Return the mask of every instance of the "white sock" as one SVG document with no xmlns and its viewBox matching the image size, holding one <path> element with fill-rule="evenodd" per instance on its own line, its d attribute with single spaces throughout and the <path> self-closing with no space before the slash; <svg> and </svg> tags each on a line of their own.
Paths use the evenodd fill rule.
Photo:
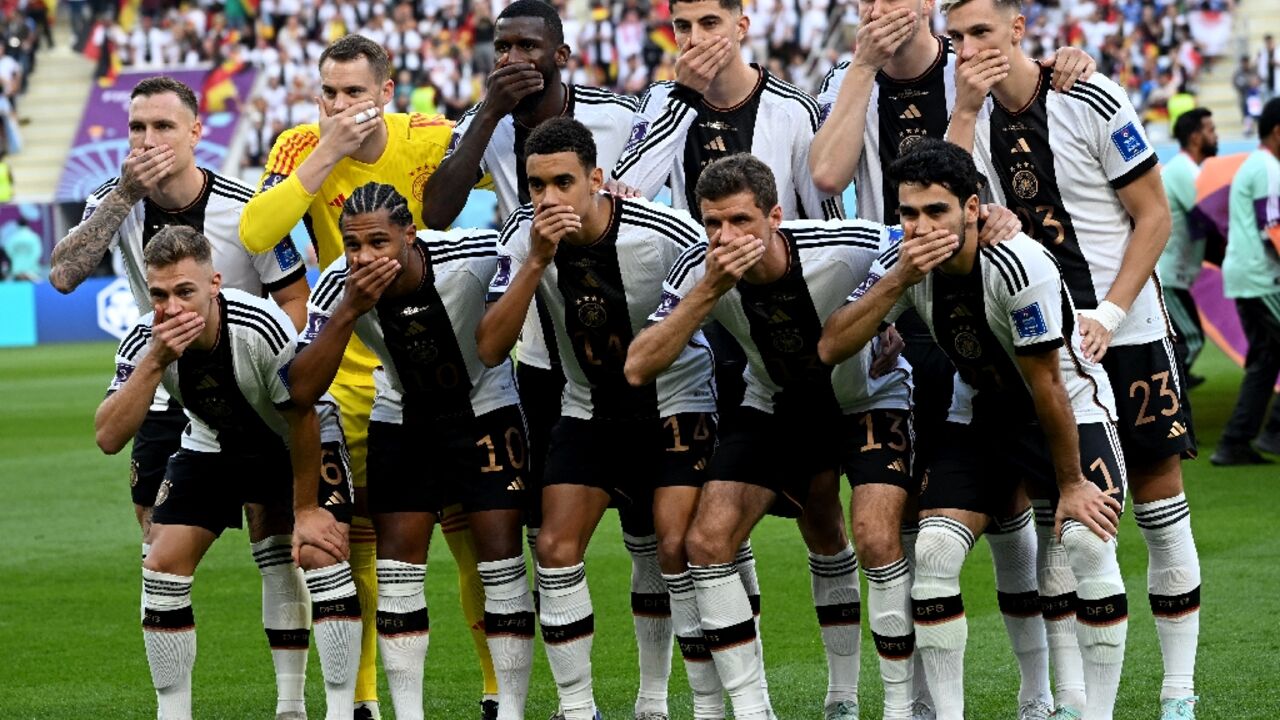
<svg viewBox="0 0 1280 720">
<path fill-rule="evenodd" d="M 831 556 L 809 553 L 811 588 L 828 664 L 829 676 L 824 707 L 841 701 L 856 702 L 860 665 L 860 595 L 857 573 L 857 559 L 851 544 Z"/>
<path fill-rule="evenodd" d="M 251 544 L 251 549 L 262 578 L 262 610 L 263 624 L 271 650 L 276 675 L 277 693 L 276 713 L 291 712 L 305 712 L 305 679 L 310 637 L 310 600 L 301 569 L 294 564 L 292 558 L 292 539 L 290 535 L 279 535 Z"/>
<path fill-rule="evenodd" d="M 1066 550 L 1054 532 L 1054 510 L 1048 501 L 1032 500 L 1036 517 L 1038 582 L 1042 615 L 1045 625 L 1054 682 L 1054 706 L 1067 707 L 1083 712 L 1085 704 L 1085 682 L 1083 664 L 1076 628 L 1077 584 Z"/>
<path fill-rule="evenodd" d="M 662 574 L 670 594 L 673 626 L 681 651 L 693 698 L 694 720 L 722 720 L 725 716 L 723 697 L 724 690 L 710 652 L 704 638 L 691 573 L 687 570 L 679 575 Z"/>
<path fill-rule="evenodd" d="M 905 557 L 881 567 L 862 569 L 868 581 L 868 614 L 872 635 L 879 657 L 881 676 L 884 686 L 884 706 L 883 719 L 888 720 L 910 720 L 911 713 L 915 639 L 911 602 L 911 573 Z"/>
<path fill-rule="evenodd" d="M 741 544 L 735 557 L 735 565 L 746 593 L 751 610 L 756 631 L 755 649 L 760 668 L 760 681 L 766 704 L 770 703 L 766 669 L 763 653 L 762 635 L 760 631 L 761 601 L 760 587 L 756 570 L 756 563 L 749 538 Z"/>
<path fill-rule="evenodd" d="M 912 690 L 912 701 L 921 703 L 932 708 L 934 703 L 929 688 L 923 662 L 923 656 L 918 652 L 913 652 Z M 915 549 L 919 531 L 918 522 L 914 520 L 904 521 L 900 528 L 900 541 L 911 572 L 911 582 L 914 583 L 915 562 Z"/>
<path fill-rule="evenodd" d="M 331 566 L 305 571 L 304 576 L 311 595 L 313 630 L 325 680 L 326 700 L 326 720 L 349 720 L 354 712 L 354 691 L 361 651 L 361 611 L 349 562 L 343 561 Z"/>
<path fill-rule="evenodd" d="M 528 693 L 535 627 L 532 596 L 528 582 L 524 556 L 520 555 L 499 561 L 479 562 L 477 568 L 485 590 L 485 622 L 486 638 L 498 683 L 498 720 L 523 720 Z"/>
<path fill-rule="evenodd" d="M 189 720 L 192 716 L 191 679 L 196 653 L 195 623 L 190 600 L 193 578 L 153 571 L 143 568 L 142 572 L 144 605 L 142 619 L 144 643 L 158 702 L 158 719 L 163 720 Z"/>
<path fill-rule="evenodd" d="M 397 718 L 408 720 L 420 720 L 424 714 L 422 693 L 425 661 L 429 645 L 429 615 L 425 595 L 425 584 L 426 565 L 406 563 L 388 559 L 377 559 L 376 566 L 378 585 L 377 616 L 378 646 Z"/>
<path fill-rule="evenodd" d="M 583 563 L 563 568 L 537 567 L 537 580 L 541 594 L 541 628 L 547 656 L 559 691 L 560 703 L 566 720 L 591 720 L 595 710 L 593 692 L 591 654 L 594 630 L 594 616 Z"/>
<path fill-rule="evenodd" d="M 1036 567 L 1037 543 L 1032 512 L 1029 508 L 1014 518 L 994 518 L 986 534 L 994 563 L 998 602 L 1020 673 L 1019 704 L 1037 700 L 1052 705 L 1049 675 L 1048 643 L 1039 601 Z"/>
<path fill-rule="evenodd" d="M 639 537 L 624 533 L 624 543 L 632 559 L 631 584 L 631 604 L 639 661 L 640 679 L 635 708 L 636 715 L 645 712 L 667 713 L 668 682 L 671 671 L 673 635 L 670 600 L 657 557 L 657 535 Z"/>
<path fill-rule="evenodd" d="M 691 567 L 704 637 L 722 683 L 732 702 L 734 717 L 740 720 L 764 720 L 771 711 L 760 679 L 761 665 L 755 644 L 756 627 L 748 597 L 735 563 Z"/>
<path fill-rule="evenodd" d="M 1149 598 L 1162 650 L 1164 669 L 1161 699 L 1194 696 L 1194 672 L 1198 640 L 1200 612 L 1200 566 L 1189 517 L 1189 509 L 1184 493 L 1175 497 L 1150 503 L 1134 504 L 1135 519 L 1148 547 L 1149 559 L 1148 580 Z"/>
<path fill-rule="evenodd" d="M 916 548 L 917 565 L 911 593 L 918 650 L 922 657 L 929 687 L 936 702 L 935 708 L 938 720 L 962 720 L 964 704 L 964 653 L 967 642 L 967 624 L 958 580 L 965 559 L 976 539 L 962 522 L 942 516 L 922 518 Z"/>
<path fill-rule="evenodd" d="M 1128 621 L 1127 600 L 1116 556 L 1116 540 L 1104 541 L 1086 527 L 1072 520 L 1066 520 L 1063 526 L 1062 542 L 1068 553 L 1078 586 L 1077 630 L 1084 664 L 1086 691 L 1085 717 L 1091 720 L 1111 720 L 1122 669 Z"/>
</svg>

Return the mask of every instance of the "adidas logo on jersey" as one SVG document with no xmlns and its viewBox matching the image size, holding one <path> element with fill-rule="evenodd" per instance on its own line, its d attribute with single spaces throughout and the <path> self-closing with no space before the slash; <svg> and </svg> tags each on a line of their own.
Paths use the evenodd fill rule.
<svg viewBox="0 0 1280 720">
<path fill-rule="evenodd" d="M 905 463 L 901 458 L 897 458 L 887 465 L 887 469 L 893 471 L 906 475 L 907 471 Z"/>
<path fill-rule="evenodd" d="M 899 117 L 901 119 L 917 119 L 922 117 L 922 114 L 913 102 L 907 108 Z"/>
<path fill-rule="evenodd" d="M 342 505 L 345 501 L 342 495 L 335 490 L 326 500 L 324 504 L 327 507 Z"/>
<path fill-rule="evenodd" d="M 727 147 L 722 136 L 717 136 L 716 138 L 704 145 L 704 149 L 723 152 L 727 152 Z"/>
<path fill-rule="evenodd" d="M 208 390 L 219 387 L 217 381 L 211 376 L 206 376 L 195 386 L 200 390 Z"/>
<path fill-rule="evenodd" d="M 1028 154 L 1032 152 L 1026 139 L 1024 138 L 1019 138 L 1010 151 L 1010 154 Z"/>
<path fill-rule="evenodd" d="M 973 317 L 971 312 L 964 304 L 958 304 L 952 311 L 950 315 L 951 319 L 962 317 Z"/>
<path fill-rule="evenodd" d="M 1167 436 L 1168 439 L 1171 439 L 1183 436 L 1187 433 L 1186 427 L 1180 421 L 1174 421 L 1170 431 Z"/>
<path fill-rule="evenodd" d="M 516 478 L 507 486 L 506 490 L 511 491 L 519 491 L 524 489 L 525 485 L 522 479 Z"/>
</svg>

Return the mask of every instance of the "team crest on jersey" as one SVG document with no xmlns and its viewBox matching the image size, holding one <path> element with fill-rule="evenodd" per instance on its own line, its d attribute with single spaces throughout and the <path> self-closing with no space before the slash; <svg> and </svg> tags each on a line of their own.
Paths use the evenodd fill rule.
<svg viewBox="0 0 1280 720">
<path fill-rule="evenodd" d="M 1111 134 L 1112 141 L 1126 162 L 1132 161 L 1148 148 L 1145 140 L 1132 121 L 1124 126 Z"/>
<path fill-rule="evenodd" d="M 659 305 L 653 314 L 658 319 L 664 318 L 672 313 L 680 301 L 680 297 L 672 293 L 664 290 L 661 300 Z"/>
<path fill-rule="evenodd" d="M 166 477 L 160 485 L 158 489 L 154 506 L 157 507 L 161 506 L 168 499 L 171 488 L 171 481 Z"/>
<path fill-rule="evenodd" d="M 982 352 L 981 344 L 973 333 L 967 330 L 962 330 L 955 335 L 954 341 L 954 345 L 956 352 L 966 359 L 975 359 L 981 356 Z"/>
<path fill-rule="evenodd" d="M 1034 302 L 1030 305 L 1013 311 L 1011 315 L 1013 322 L 1020 338 L 1033 338 L 1045 334 L 1048 329 L 1038 302 Z"/>
<path fill-rule="evenodd" d="M 130 467 L 130 487 L 136 487 L 139 480 L 139 462 L 136 460 L 131 460 Z"/>
<path fill-rule="evenodd" d="M 277 244 L 274 249 L 274 254 L 280 269 L 285 271 L 301 263 L 302 259 L 291 238 L 287 237 Z"/>
<path fill-rule="evenodd" d="M 800 351 L 804 345 L 803 339 L 797 329 L 793 328 L 786 328 L 772 333 L 772 344 L 777 351 L 787 354 L 793 354 Z"/>
<path fill-rule="evenodd" d="M 1023 199 L 1034 199 L 1038 193 L 1038 179 L 1031 163 L 1019 163 L 1013 167 L 1014 173 L 1012 179 L 1012 187 L 1014 194 Z"/>
<path fill-rule="evenodd" d="M 412 179 L 412 195 L 420 202 L 424 201 L 425 187 L 437 166 L 433 164 L 428 164 L 419 167 L 409 174 Z"/>
<path fill-rule="evenodd" d="M 602 299 L 595 296 L 587 296 L 576 300 L 578 318 L 586 327 L 595 328 L 602 327 L 608 320 L 607 310 Z"/>
<path fill-rule="evenodd" d="M 423 341 L 412 343 L 409 349 L 409 356 L 412 361 L 416 363 L 430 363 L 436 359 L 439 354 L 439 350 L 432 340 L 428 339 Z"/>
<path fill-rule="evenodd" d="M 899 157 L 905 156 L 914 149 L 925 139 L 927 135 L 924 129 L 914 128 L 903 131 L 900 135 L 898 151 Z"/>
<path fill-rule="evenodd" d="M 624 150 L 631 150 L 640 144 L 646 136 L 650 125 L 650 121 L 641 121 L 636 123 L 632 126 L 629 138 L 625 146 Z"/>
</svg>

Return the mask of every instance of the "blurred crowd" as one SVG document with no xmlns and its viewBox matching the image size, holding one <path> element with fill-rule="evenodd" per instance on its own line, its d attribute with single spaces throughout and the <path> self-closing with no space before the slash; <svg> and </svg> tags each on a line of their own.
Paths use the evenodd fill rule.
<svg viewBox="0 0 1280 720">
<path fill-rule="evenodd" d="M 12 189 L 7 179 L 8 169 L 4 162 L 5 156 L 21 152 L 22 144 L 18 106 L 20 97 L 27 87 L 28 79 L 36 67 L 38 49 L 53 46 L 49 7 L 44 0 L 2 0 L 0 4 L 0 64 L 0 202 L 7 201 Z"/>
</svg>

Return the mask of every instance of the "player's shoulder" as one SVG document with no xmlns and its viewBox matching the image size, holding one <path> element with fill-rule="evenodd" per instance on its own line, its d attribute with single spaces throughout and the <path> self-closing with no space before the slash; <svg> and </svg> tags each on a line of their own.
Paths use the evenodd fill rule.
<svg viewBox="0 0 1280 720">
<path fill-rule="evenodd" d="M 675 81 L 659 81 L 651 84 L 638 99 L 638 105 L 640 112 L 644 113 L 649 111 L 656 106 L 662 105 L 666 99 L 676 87 Z"/>
<path fill-rule="evenodd" d="M 152 335 L 152 327 L 154 320 L 154 311 L 140 317 L 121 341 L 117 353 L 118 357 L 132 362 L 141 356 L 150 342 Z"/>
<path fill-rule="evenodd" d="M 995 272 L 988 272 L 989 280 L 996 281 L 1012 296 L 1031 286 L 1053 278 L 1060 278 L 1060 272 L 1055 260 L 1042 244 L 1022 233 L 1013 238 L 981 249 L 981 253 L 989 268 Z"/>
<path fill-rule="evenodd" d="M 521 232 L 521 228 L 532 223 L 534 215 L 534 210 L 531 204 L 525 203 L 514 210 L 504 223 L 498 234 L 498 245 L 503 246 L 511 246 L 513 242 L 525 237 L 527 233 Z"/>
<path fill-rule="evenodd" d="M 668 274 L 667 283 L 675 288 L 679 288 L 685 284 L 691 274 L 703 266 L 709 245 L 704 239 L 682 250 Z"/>
<path fill-rule="evenodd" d="M 663 204 L 641 198 L 622 198 L 620 202 L 620 220 L 623 225 L 635 226 L 654 231 L 673 241 L 682 248 L 686 248 L 704 239 L 704 234 L 701 227 L 687 211 L 676 209 Z"/>
<path fill-rule="evenodd" d="M 303 161 L 318 144 L 320 138 L 318 124 L 302 124 L 285 130 L 278 136 L 274 144 L 265 169 L 267 173 L 278 175 L 290 175 Z"/>
<path fill-rule="evenodd" d="M 331 312 L 341 297 L 345 288 L 346 279 L 349 272 L 349 268 L 345 253 L 333 261 L 320 275 L 310 295 L 310 304 L 325 312 Z"/>
<path fill-rule="evenodd" d="M 268 348 L 272 355 L 277 354 L 291 342 L 291 338 L 296 334 L 291 321 L 274 301 L 232 288 L 223 288 L 221 292 L 225 300 L 227 323 L 232 337 L 240 342 Z"/>
<path fill-rule="evenodd" d="M 841 86 L 851 64 L 851 61 L 846 60 L 837 63 L 827 72 L 819 88 L 819 96 L 832 92 L 837 92 Z"/>
<path fill-rule="evenodd" d="M 443 147 L 447 147 L 455 125 L 443 115 L 418 113 L 414 113 L 390 113 L 386 115 L 389 128 L 396 131 L 392 134 L 398 135 L 411 143 L 427 143 Z"/>
<path fill-rule="evenodd" d="M 433 267 L 441 269 L 472 264 L 497 257 L 499 233 L 493 230 L 470 228 L 454 228 L 446 231 L 424 230 L 419 232 L 417 236 L 419 242 L 423 242 Z"/>
<path fill-rule="evenodd" d="M 834 218 L 825 220 L 819 219 L 790 220 L 782 222 L 782 228 L 790 233 L 799 247 L 814 246 L 852 246 L 876 250 L 880 247 L 885 228 L 882 224 L 863 219 L 853 218 Z"/>
<path fill-rule="evenodd" d="M 87 199 L 88 202 L 99 203 L 105 199 L 107 195 L 115 189 L 119 184 L 120 179 L 118 176 L 107 180 L 90 193 Z"/>
<path fill-rule="evenodd" d="M 575 104 L 589 106 L 597 109 L 608 110 L 623 110 L 633 113 L 639 108 L 639 97 L 622 95 L 600 87 L 581 85 L 572 85 L 572 96 Z"/>
<path fill-rule="evenodd" d="M 1077 81 L 1069 91 L 1054 93 L 1068 105 L 1082 110 L 1086 109 L 1108 123 L 1120 111 L 1123 106 L 1131 104 L 1128 96 L 1124 89 L 1104 74 L 1095 72 L 1088 78 Z M 1051 71 L 1045 67 L 1046 76 Z"/>
<path fill-rule="evenodd" d="M 761 102 L 784 108 L 790 113 L 802 113 L 807 116 L 812 124 L 816 127 L 819 117 L 819 108 L 816 100 L 798 87 L 766 71 L 764 85 L 762 91 Z"/>
<path fill-rule="evenodd" d="M 254 188 L 241 180 L 221 174 L 208 168 L 210 183 L 210 195 L 242 205 L 250 201 L 255 193 Z"/>
</svg>

